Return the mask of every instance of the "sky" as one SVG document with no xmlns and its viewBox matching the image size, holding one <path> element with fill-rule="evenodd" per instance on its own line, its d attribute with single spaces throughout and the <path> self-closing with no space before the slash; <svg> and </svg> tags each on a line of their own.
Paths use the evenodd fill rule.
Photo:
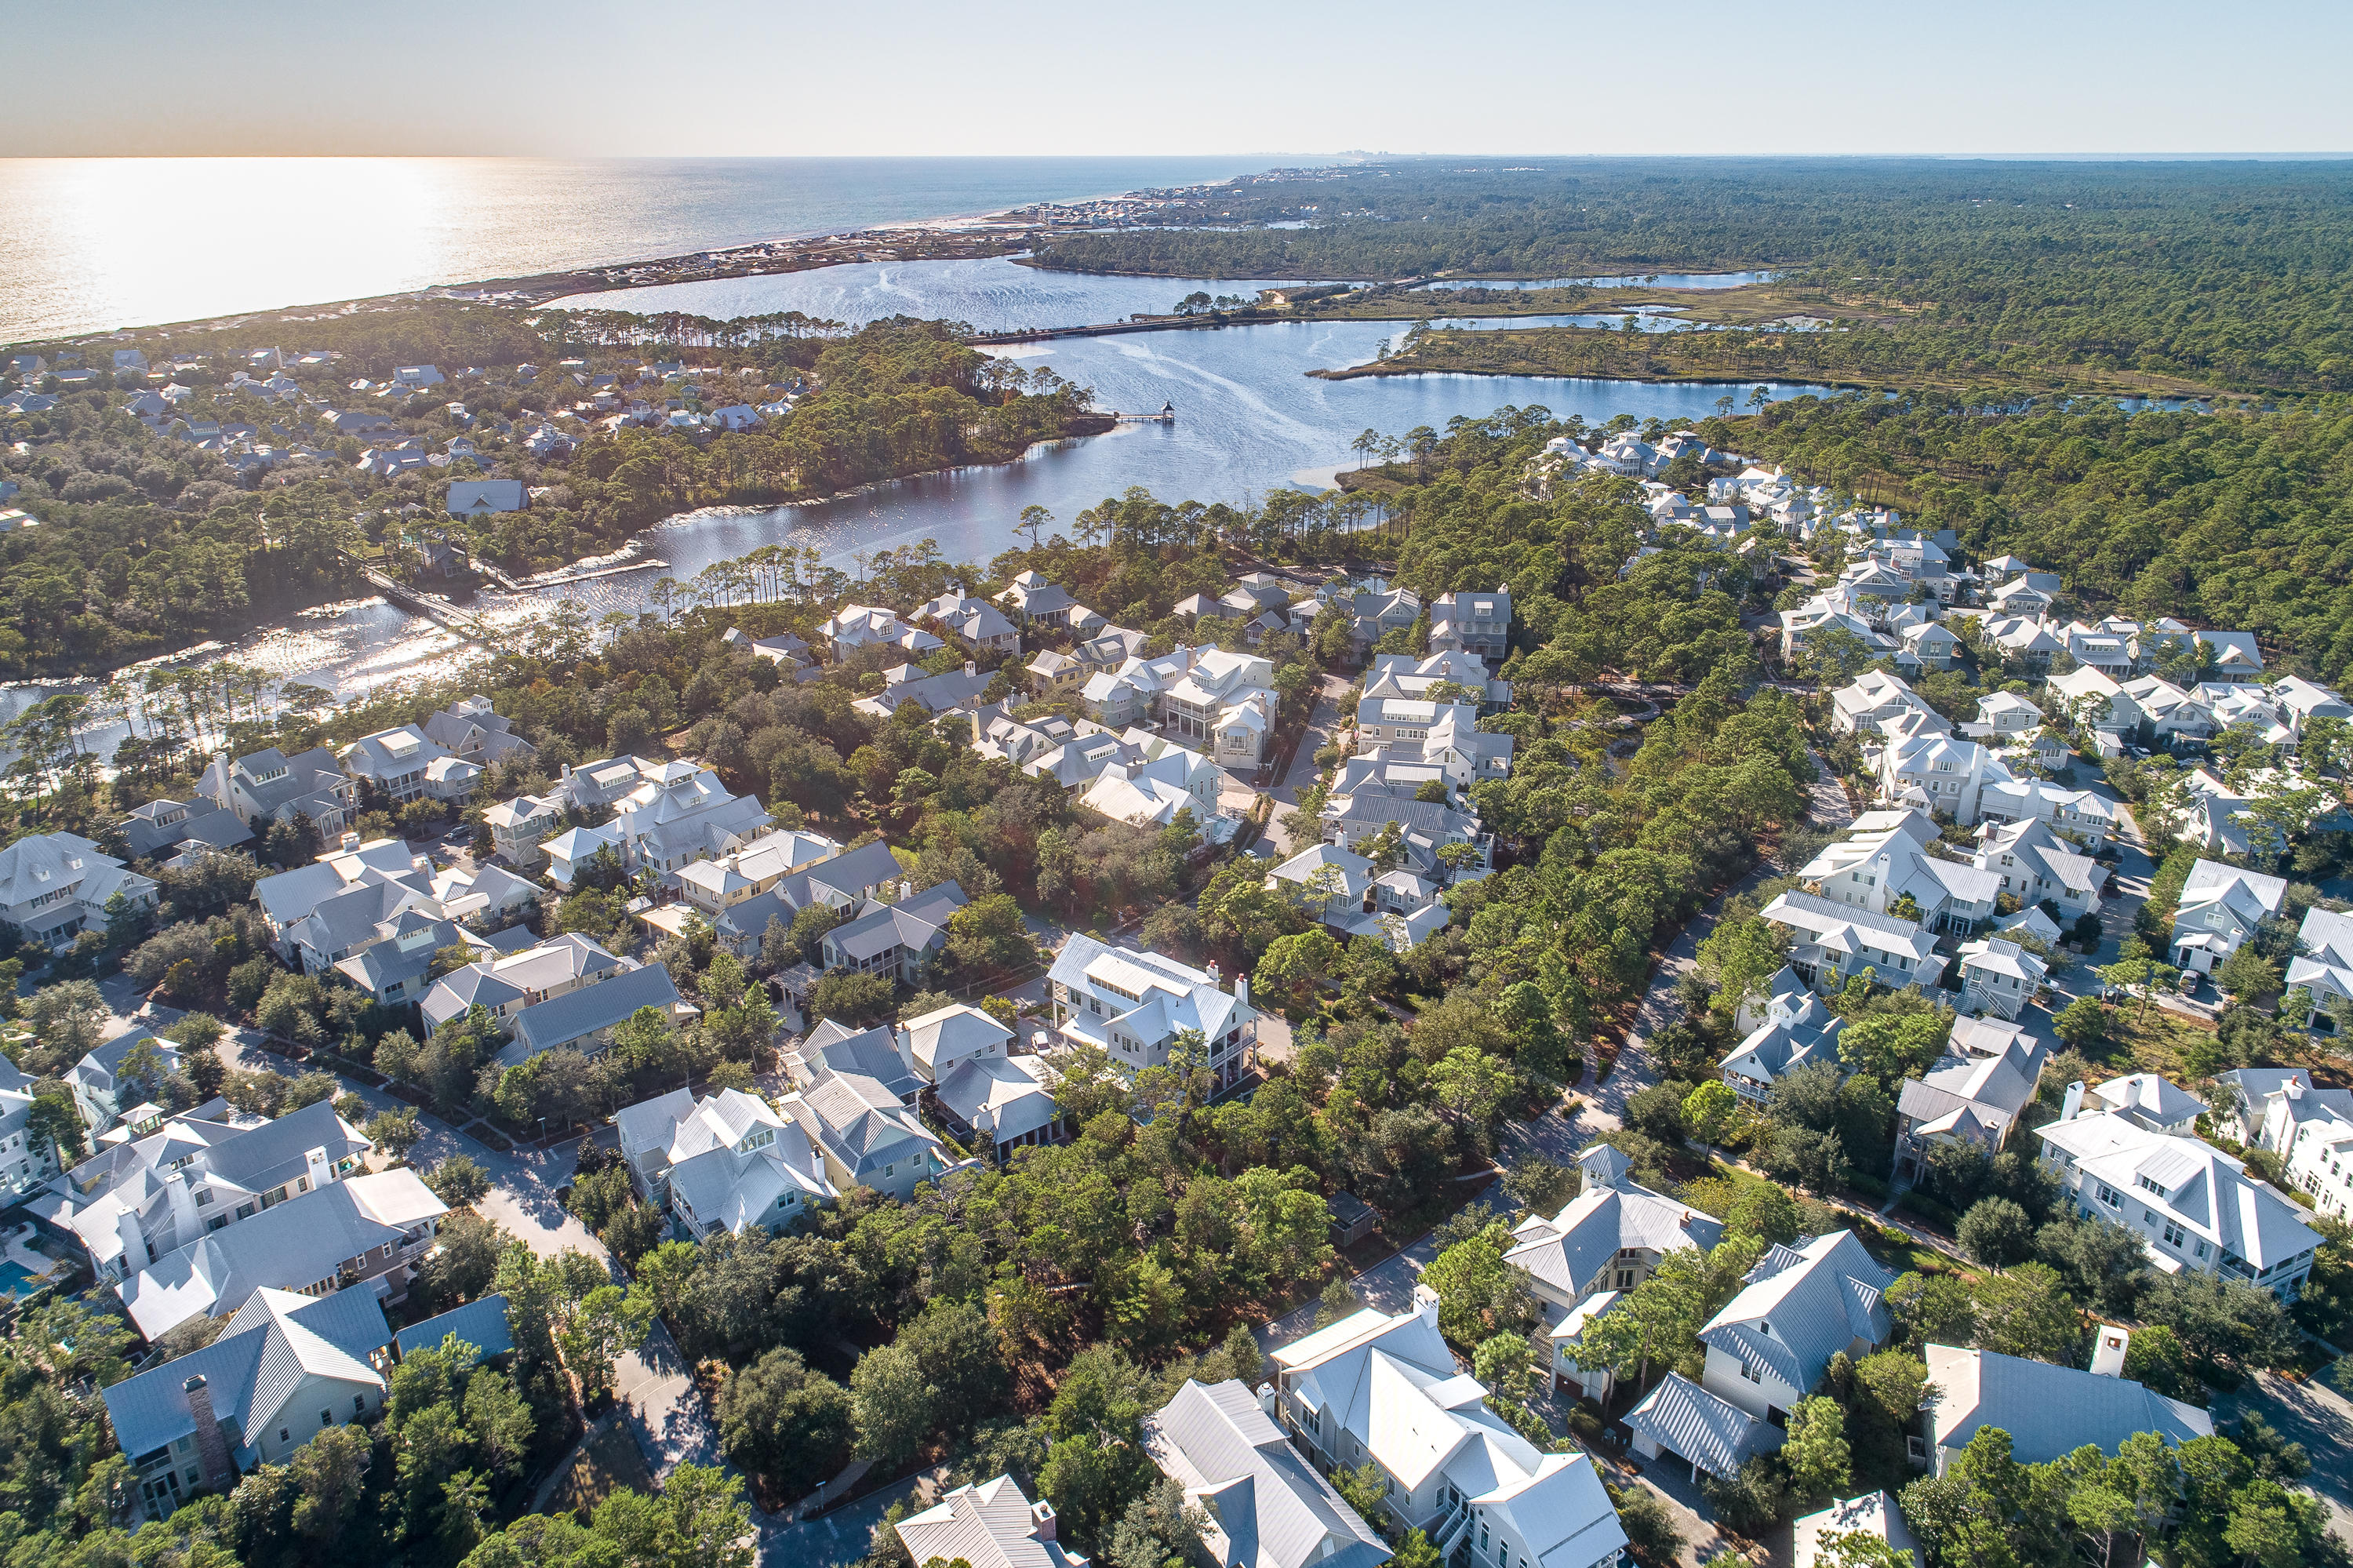
<svg viewBox="0 0 2353 1568">
<path fill-rule="evenodd" d="M 0 0 L 10 91 L 0 156 L 491 154 L 575 156 L 1465 153 L 1552 154 L 1951 154 L 2353 152 L 2353 100 L 2340 76 L 2353 37 L 2353 5 L 2284 3 L 2240 14 L 2162 0 L 1946 0 L 1945 4 L 1689 3 L 1664 9 L 1511 0 L 1461 5 L 1392 3 L 991 4 L 965 0 L 578 1 L 565 5 L 417 0 L 391 8 L 332 0 Z"/>
</svg>

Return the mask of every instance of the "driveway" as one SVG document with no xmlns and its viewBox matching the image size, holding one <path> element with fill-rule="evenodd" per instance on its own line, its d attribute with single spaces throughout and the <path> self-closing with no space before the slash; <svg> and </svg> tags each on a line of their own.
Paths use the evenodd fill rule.
<svg viewBox="0 0 2353 1568">
<path fill-rule="evenodd" d="M 2113 868 L 2118 884 L 2118 896 L 2104 900 L 2100 916 L 2103 937 L 2098 949 L 2088 957 L 2072 952 L 2069 970 L 2049 982 L 2054 1010 L 2084 994 L 2097 995 L 2103 983 L 2092 970 L 2118 961 L 2122 941 L 2134 934 L 2135 919 L 2147 897 L 2156 865 L 2147 853 L 2146 842 L 2129 807 L 2103 779 L 2095 778 L 2078 786 L 2111 803 L 2116 814 L 2118 825 L 2115 843 L 2120 854 Z"/>
<path fill-rule="evenodd" d="M 873 1531 L 892 1503 L 915 1496 L 927 1507 L 937 1496 L 945 1473 L 943 1467 L 890 1484 L 849 1505 L 814 1520 L 787 1524 L 772 1520 L 762 1529 L 759 1559 L 764 1568 L 848 1568 L 868 1555 Z"/>
<path fill-rule="evenodd" d="M 1324 674 L 1314 707 L 1288 769 L 1270 792 L 1275 801 L 1273 817 L 1264 837 L 1275 847 L 1279 859 L 1287 859 L 1305 846 L 1293 843 L 1282 820 L 1288 810 L 1298 803 L 1300 789 L 1316 784 L 1322 772 L 1314 759 L 1316 752 L 1332 742 L 1339 728 L 1338 700 L 1354 683 L 1336 674 Z"/>
<path fill-rule="evenodd" d="M 410 1162 L 421 1170 L 462 1152 L 482 1168 L 491 1185 L 474 1209 L 547 1259 L 569 1249 L 583 1252 L 615 1268 L 607 1249 L 557 1200 L 557 1190 L 570 1181 L 582 1139 L 575 1139 L 544 1150 L 522 1148 L 501 1154 L 429 1113 L 419 1114 L 422 1135 L 411 1152 Z M 615 1383 L 624 1415 L 643 1455 L 657 1478 L 668 1476 L 680 1463 L 721 1463 L 716 1425 L 690 1381 L 690 1370 L 666 1327 L 658 1321 L 645 1346 L 617 1360 Z M 180 1010 L 143 1002 L 127 978 L 117 976 L 100 987 L 122 1028 L 160 1028 L 180 1016 Z M 300 1072 L 301 1066 L 268 1051 L 255 1031 L 235 1030 L 216 1048 L 224 1064 L 244 1071 Z M 339 1091 L 357 1094 L 371 1114 L 408 1107 L 390 1093 L 338 1075 Z M 607 1129 L 596 1136 L 609 1144 L 614 1135 Z M 769 1523 L 755 1509 L 755 1521 Z"/>
<path fill-rule="evenodd" d="M 2318 1378 L 2295 1383 L 2272 1372 L 2256 1374 L 2237 1391 L 2216 1397 L 2211 1409 L 2218 1425 L 2256 1410 L 2289 1440 L 2304 1445 L 2313 1467 L 2300 1488 L 2318 1498 L 2330 1511 L 2335 1534 L 2353 1542 L 2353 1404 Z"/>
<path fill-rule="evenodd" d="M 1404 1311 L 1410 1306 L 1414 1287 L 1422 1270 L 1437 1255 L 1432 1234 L 1429 1234 L 1352 1277 L 1350 1283 L 1360 1306 L 1376 1308 L 1389 1314 Z M 1320 1303 L 1312 1301 L 1254 1330 L 1262 1349 L 1270 1351 L 1312 1332 Z M 1501 1182 L 1492 1181 L 1481 1186 L 1463 1204 L 1464 1209 L 1482 1201 L 1500 1209 L 1504 1202 Z"/>
</svg>

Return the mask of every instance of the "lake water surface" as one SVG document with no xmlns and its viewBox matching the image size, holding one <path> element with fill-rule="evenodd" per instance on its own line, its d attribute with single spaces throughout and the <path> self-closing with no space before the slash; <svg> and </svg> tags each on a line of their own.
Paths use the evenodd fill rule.
<svg viewBox="0 0 2353 1568">
<path fill-rule="evenodd" d="M 1684 421 L 1708 414 L 1728 387 L 1579 379 L 1449 375 L 1317 379 L 1307 371 L 1366 364 L 1403 336 L 1404 323 L 1308 321 L 1051 340 L 1002 351 L 1026 366 L 1045 366 L 1094 390 L 1103 409 L 1146 411 L 1175 404 L 1174 424 L 1125 424 L 1104 435 L 1041 445 L 1016 462 L 923 476 L 804 506 L 689 513 L 649 532 L 643 548 L 679 578 L 767 544 L 811 544 L 846 570 L 854 553 L 933 538 L 948 558 L 982 563 L 1015 543 L 1014 525 L 1025 506 L 1045 505 L 1066 533 L 1079 511 L 1140 485 L 1165 500 L 1250 503 L 1278 486 L 1328 487 L 1337 469 L 1356 462 L 1349 443 L 1366 429 L 1398 437 L 1420 425 L 1441 430 L 1450 418 L 1531 405 L 1599 423 L 1620 413 Z M 247 639 L 227 657 L 351 695 L 391 683 L 444 674 L 471 650 L 429 621 L 374 599 L 318 609 Z M 1054 302 L 1031 307 L 1008 295 L 1008 311 L 1091 309 L 1135 281 L 1082 278 L 992 262 L 958 262 L 894 272 L 888 284 L 872 267 L 791 275 L 803 299 L 871 300 L 886 290 L 911 316 L 949 316 L 975 292 L 1033 280 Z M 519 625 L 543 615 L 554 598 L 576 599 L 596 611 L 643 609 L 659 571 L 649 569 L 564 585 L 521 596 L 484 594 L 475 608 L 494 624 Z M 0 721 L 43 694 L 34 687 L 0 692 Z M 109 753 L 120 726 L 87 740 Z M 1829 389 L 1775 386 L 1776 398 Z M 1151 302 L 1168 294 L 1169 281 L 1157 280 Z M 1532 324 L 1527 318 L 1480 325 Z"/>
<path fill-rule="evenodd" d="M 1357 462 L 1348 444 L 1367 428 L 1390 435 L 1530 404 L 1598 423 L 1621 412 L 1681 421 L 1706 416 L 1728 388 L 1708 385 L 1451 375 L 1317 379 L 1308 370 L 1366 364 L 1403 334 L 1400 323 L 1324 322 L 1262 324 L 1054 340 L 1006 351 L 1023 365 L 1046 366 L 1094 390 L 1103 409 L 1148 412 L 1174 403 L 1174 424 L 1125 424 L 1104 435 L 1039 445 L 1016 462 L 919 476 L 816 503 L 758 510 L 722 509 L 684 514 L 645 535 L 646 552 L 680 578 L 768 544 L 816 545 L 829 563 L 849 569 L 854 553 L 933 539 L 948 558 L 982 563 L 1016 543 L 1014 525 L 1025 506 L 1045 505 L 1066 533 L 1079 511 L 1140 485 L 1165 500 L 1250 503 L 1278 486 L 1329 487 L 1336 470 Z M 448 633 L 377 601 L 302 620 L 254 640 L 232 656 L 348 693 L 433 672 L 463 650 Z M 522 622 L 543 613 L 551 597 L 577 599 L 597 611 L 643 609 L 659 571 L 645 570 L 554 587 L 528 596 L 483 595 L 480 607 L 492 622 Z M 1776 386 L 1775 397 L 1829 389 Z"/>
</svg>

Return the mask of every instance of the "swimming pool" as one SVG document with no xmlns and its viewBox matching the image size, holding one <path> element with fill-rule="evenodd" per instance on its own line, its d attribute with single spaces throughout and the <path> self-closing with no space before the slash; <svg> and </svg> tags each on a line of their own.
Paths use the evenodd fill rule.
<svg viewBox="0 0 2353 1568">
<path fill-rule="evenodd" d="M 28 1298 L 41 1287 L 36 1277 L 21 1264 L 7 1260 L 0 1260 L 0 1288 L 10 1296 L 20 1299 Z"/>
</svg>

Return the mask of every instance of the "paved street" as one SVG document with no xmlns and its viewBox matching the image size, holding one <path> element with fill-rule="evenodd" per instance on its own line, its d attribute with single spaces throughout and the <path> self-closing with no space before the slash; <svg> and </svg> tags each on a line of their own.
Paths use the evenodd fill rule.
<svg viewBox="0 0 2353 1568">
<path fill-rule="evenodd" d="M 1314 760 L 1316 751 L 1330 744 L 1340 726 L 1338 701 L 1353 683 L 1340 675 L 1325 674 L 1311 717 L 1287 770 L 1270 792 L 1274 800 L 1274 812 L 1264 837 L 1280 860 L 1289 858 L 1305 844 L 1293 844 L 1282 823 L 1283 815 L 1298 802 L 1300 789 L 1316 783 L 1321 772 Z"/>
<path fill-rule="evenodd" d="M 2261 1372 L 2235 1392 L 2218 1396 L 2211 1408 L 2218 1426 L 2254 1409 L 2289 1440 L 2303 1444 L 2313 1467 L 2302 1488 L 2316 1497 L 2329 1509 L 2336 1534 L 2353 1542 L 2353 1404 L 2319 1378 L 2295 1383 L 2274 1372 Z"/>
<path fill-rule="evenodd" d="M 575 1139 L 544 1151 L 524 1149 L 501 1154 L 427 1113 L 419 1116 L 423 1134 L 410 1154 L 410 1163 L 422 1170 L 461 1152 L 481 1165 L 491 1185 L 475 1209 L 545 1258 L 569 1249 L 584 1252 L 614 1267 L 612 1258 L 596 1236 L 561 1204 L 555 1193 L 572 1179 L 581 1140 Z M 645 1347 L 617 1361 L 615 1386 L 633 1436 L 656 1477 L 665 1477 L 681 1463 L 719 1463 L 718 1434 L 709 1411 L 691 1385 L 687 1366 L 667 1329 L 658 1322 Z M 160 1030 L 182 1015 L 180 1010 L 144 1001 L 127 976 L 117 975 L 100 986 L 114 1015 L 103 1031 L 109 1039 L 132 1028 Z M 302 1067 L 267 1052 L 257 1032 L 237 1029 L 223 1038 L 216 1051 L 226 1065 L 243 1071 L 300 1072 Z M 357 1094 L 373 1113 L 406 1107 L 404 1103 L 384 1090 L 339 1077 L 340 1090 Z M 609 1145 L 614 1136 L 607 1128 L 597 1136 Z M 764 1530 L 773 1522 L 759 1515 Z"/>
</svg>

